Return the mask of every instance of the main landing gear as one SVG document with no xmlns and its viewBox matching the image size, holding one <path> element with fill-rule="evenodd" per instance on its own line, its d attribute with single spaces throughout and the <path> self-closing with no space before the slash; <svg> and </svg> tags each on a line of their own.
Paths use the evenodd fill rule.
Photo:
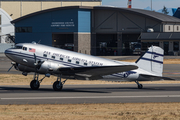
<svg viewBox="0 0 180 120">
<path fill-rule="evenodd" d="M 138 85 L 138 89 L 142 89 L 143 87 L 143 85 L 141 83 L 140 85 L 138 81 L 136 81 L 134 82 Z"/>
<path fill-rule="evenodd" d="M 37 73 L 34 74 L 34 79 L 31 81 L 30 86 L 32 90 L 36 90 L 39 89 L 40 85 L 40 84 L 43 80 L 46 76 L 47 78 L 47 75 L 46 75 L 40 80 L 38 80 L 39 76 L 39 74 Z"/>
<path fill-rule="evenodd" d="M 32 90 L 36 90 L 39 89 L 40 85 L 40 84 L 44 79 L 46 77 L 50 77 L 50 74 L 45 74 L 45 76 L 40 80 L 38 80 L 39 76 L 39 74 L 37 73 L 34 74 L 34 79 L 31 81 L 30 86 Z M 54 91 L 61 91 L 65 82 L 68 80 L 66 79 L 65 81 L 61 82 L 61 76 L 63 75 L 61 75 L 57 77 L 57 81 L 54 82 L 53 87 Z"/>
<path fill-rule="evenodd" d="M 61 76 L 63 75 L 61 75 L 57 77 L 57 81 L 54 82 L 53 87 L 54 91 L 61 91 L 65 82 L 68 80 L 66 79 L 65 81 L 61 82 Z"/>
</svg>

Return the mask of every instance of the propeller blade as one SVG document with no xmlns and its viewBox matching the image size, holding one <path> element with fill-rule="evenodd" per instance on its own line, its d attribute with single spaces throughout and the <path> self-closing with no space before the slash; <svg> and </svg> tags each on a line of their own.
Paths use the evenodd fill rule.
<svg viewBox="0 0 180 120">
<path fill-rule="evenodd" d="M 35 60 L 34 65 L 37 65 L 36 58 L 35 52 L 34 54 L 34 62 Z"/>
<path fill-rule="evenodd" d="M 9 72 L 12 68 L 14 65 L 12 65 L 7 72 Z"/>
</svg>

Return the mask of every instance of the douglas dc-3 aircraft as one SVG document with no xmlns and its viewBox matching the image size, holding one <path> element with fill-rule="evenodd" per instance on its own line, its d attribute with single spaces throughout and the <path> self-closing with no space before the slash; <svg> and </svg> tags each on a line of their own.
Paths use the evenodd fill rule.
<svg viewBox="0 0 180 120">
<path fill-rule="evenodd" d="M 14 48 L 7 49 L 5 52 L 5 55 L 14 62 L 12 62 L 12 67 L 8 71 L 13 67 L 17 70 L 22 71 L 22 74 L 26 76 L 29 72 L 35 72 L 34 77 L 30 84 L 31 89 L 35 90 L 39 89 L 41 83 L 44 78 L 53 75 L 57 76 L 57 80 L 53 83 L 53 88 L 55 91 L 59 91 L 63 88 L 63 84 L 65 83 L 67 79 L 94 80 L 100 79 L 107 80 L 117 80 L 121 81 L 122 80 L 133 81 L 137 83 L 139 89 L 142 89 L 144 87 L 137 81 L 150 81 L 168 79 L 163 77 L 162 78 L 163 66 L 163 56 L 164 51 L 160 47 L 154 46 L 150 47 L 145 54 L 140 57 L 135 63 L 124 62 L 107 59 L 97 57 L 66 50 L 61 49 L 43 45 L 38 44 L 34 43 L 26 43 L 16 44 Z M 39 81 L 39 74 L 44 74 L 45 76 Z M 61 78 L 65 78 L 65 81 L 61 81 Z"/>
</svg>

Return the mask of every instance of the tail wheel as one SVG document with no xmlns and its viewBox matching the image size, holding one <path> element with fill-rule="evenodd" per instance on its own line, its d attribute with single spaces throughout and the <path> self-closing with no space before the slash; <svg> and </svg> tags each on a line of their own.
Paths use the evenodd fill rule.
<svg viewBox="0 0 180 120">
<path fill-rule="evenodd" d="M 142 89 L 143 87 L 142 83 L 141 85 L 140 83 L 138 86 L 138 89 Z"/>
<path fill-rule="evenodd" d="M 55 81 L 53 85 L 53 89 L 56 91 L 61 91 L 63 87 L 63 84 L 61 83 L 59 84 L 60 81 Z"/>
<path fill-rule="evenodd" d="M 39 89 L 40 85 L 39 81 L 35 80 L 32 80 L 30 84 L 30 86 L 32 90 L 36 90 Z"/>
</svg>

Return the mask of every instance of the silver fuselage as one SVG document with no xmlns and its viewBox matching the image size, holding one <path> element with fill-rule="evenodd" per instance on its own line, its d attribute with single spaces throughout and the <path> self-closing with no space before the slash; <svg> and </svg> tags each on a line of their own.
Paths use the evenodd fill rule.
<svg viewBox="0 0 180 120">
<path fill-rule="evenodd" d="M 6 56 L 13 61 L 19 64 L 18 66 L 20 71 L 25 72 L 35 72 L 35 67 L 34 62 L 35 64 L 35 60 L 34 53 L 36 56 L 36 61 L 44 61 L 40 68 L 39 68 L 37 72 L 41 74 L 46 74 L 48 73 L 54 75 L 60 74 L 59 73 L 58 69 L 63 68 L 79 67 L 96 66 L 107 66 L 128 65 L 136 65 L 136 63 L 124 62 L 117 61 L 93 56 L 75 52 L 61 49 L 43 45 L 37 44 L 27 43 L 23 43 L 21 44 L 16 44 L 16 46 L 19 46 L 23 48 L 21 49 L 15 48 L 7 49 L 5 52 Z M 129 80 L 134 80 L 132 81 L 139 79 L 140 81 L 139 74 L 143 73 L 144 74 L 151 75 L 153 74 L 149 72 L 139 68 L 135 70 L 119 73 L 114 74 L 110 75 L 103 76 L 102 75 L 103 79 Z"/>
</svg>

